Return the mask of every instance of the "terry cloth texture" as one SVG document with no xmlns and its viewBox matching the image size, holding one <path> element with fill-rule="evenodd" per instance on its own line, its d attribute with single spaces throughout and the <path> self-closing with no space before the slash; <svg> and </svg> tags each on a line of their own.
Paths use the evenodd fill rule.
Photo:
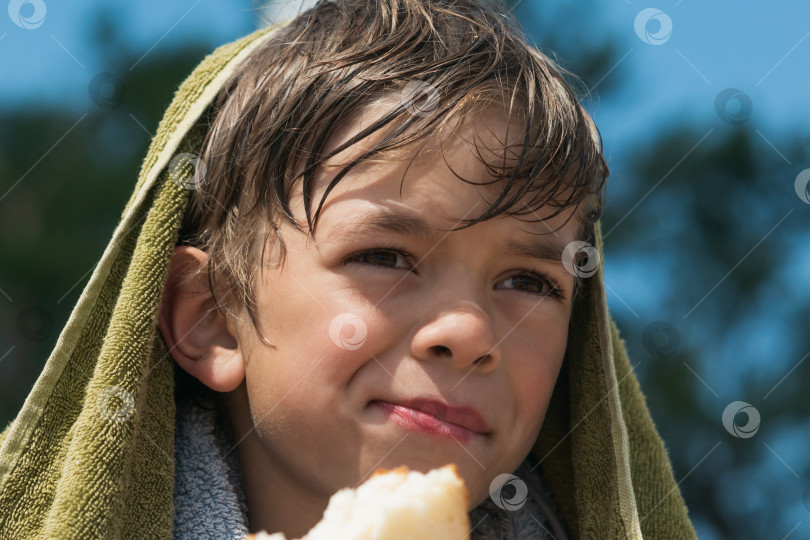
<svg viewBox="0 0 810 540">
<path fill-rule="evenodd" d="M 241 479 L 242 473 L 233 438 L 215 397 L 202 387 L 192 394 L 177 394 L 177 410 L 175 447 L 174 540 L 242 540 L 248 533 L 249 515 Z M 504 501 L 499 496 L 500 507 L 490 497 L 470 512 L 471 540 L 567 540 L 557 508 L 541 479 L 532 470 L 528 459 L 513 473 L 527 490 L 513 486 L 514 491 L 507 493 L 503 489 Z"/>
<path fill-rule="evenodd" d="M 471 540 L 568 540 L 559 511 L 551 494 L 536 471 L 532 471 L 533 463 L 530 455 L 513 474 L 514 478 L 492 497 L 486 499 L 470 512 Z"/>
<path fill-rule="evenodd" d="M 171 159 L 180 153 L 198 154 L 202 135 L 198 120 L 242 59 L 271 36 L 273 29 L 261 29 L 210 54 L 181 85 L 159 126 L 120 221 L 33 388 L 16 418 L 0 436 L 0 528 L 3 538 L 150 538 L 171 539 L 174 520 L 176 416 L 173 363 L 156 323 L 167 273 L 189 197 L 183 181 L 192 165 Z M 597 223 L 596 247 L 601 257 L 596 273 L 587 279 L 572 318 L 566 355 L 540 434 L 530 454 L 561 512 L 570 539 L 691 539 L 696 538 L 664 445 L 657 432 L 615 324 L 609 314 L 605 296 L 601 229 Z"/>
<path fill-rule="evenodd" d="M 175 451 L 174 539 L 179 540 L 209 539 L 214 540 L 242 540 L 248 533 L 247 505 L 241 481 L 241 471 L 237 452 L 233 450 L 235 444 L 227 429 L 220 410 L 213 399 L 206 399 L 204 393 L 192 395 L 177 394 L 177 405 Z"/>
</svg>

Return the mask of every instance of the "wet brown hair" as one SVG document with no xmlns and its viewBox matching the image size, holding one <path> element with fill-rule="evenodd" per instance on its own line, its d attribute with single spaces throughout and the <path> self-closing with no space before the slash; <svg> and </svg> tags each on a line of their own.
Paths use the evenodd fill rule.
<svg viewBox="0 0 810 540">
<path fill-rule="evenodd" d="M 179 243 L 198 246 L 209 255 L 209 284 L 213 293 L 216 278 L 224 279 L 236 300 L 246 307 L 255 328 L 255 281 L 263 267 L 268 240 L 273 240 L 283 261 L 286 246 L 277 233 L 281 216 L 301 230 L 289 208 L 289 195 L 296 182 L 302 182 L 307 222 L 314 239 L 319 213 L 331 189 L 360 162 L 389 159 L 404 150 L 424 146 L 452 123 L 494 103 L 503 108 L 505 121 L 519 121 L 521 143 L 486 152 L 500 160 L 478 156 L 487 166 L 501 192 L 489 208 L 458 229 L 501 215 L 528 216 L 527 221 L 542 221 L 573 207 L 579 224 L 579 238 L 592 244 L 595 224 L 602 211 L 604 182 L 608 174 L 599 133 L 566 80 L 577 83 L 577 79 L 531 45 L 497 2 L 476 0 L 323 0 L 281 28 L 245 60 L 218 95 L 207 114 L 209 125 L 199 157 L 205 165 L 205 177 L 196 178 Z M 313 216 L 311 209 L 313 179 L 323 161 L 373 134 L 378 142 L 340 171 L 330 182 Z M 399 96 L 399 104 L 345 143 L 327 153 L 327 142 L 346 119 L 376 102 Z M 541 207 L 555 210 L 542 218 L 536 213 Z M 581 289 L 580 279 L 576 277 L 575 294 Z"/>
</svg>

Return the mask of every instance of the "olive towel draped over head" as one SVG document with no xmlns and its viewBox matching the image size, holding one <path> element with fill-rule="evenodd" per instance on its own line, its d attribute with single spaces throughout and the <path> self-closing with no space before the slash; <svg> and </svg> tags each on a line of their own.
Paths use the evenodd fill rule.
<svg viewBox="0 0 810 540">
<path fill-rule="evenodd" d="M 181 180 L 193 164 L 174 157 L 183 153 L 198 154 L 205 128 L 198 120 L 241 60 L 273 34 L 267 27 L 221 47 L 205 58 L 179 88 L 154 137 L 131 196 L 110 241 L 65 326 L 43 370 L 15 420 L 0 435 L 0 537 L 5 538 L 172 538 L 175 468 L 175 377 L 172 360 L 156 325 L 165 280 L 190 193 Z M 696 539 L 664 446 L 656 430 L 606 302 L 601 259 L 595 274 L 588 278 L 571 322 L 567 352 L 540 435 L 531 452 L 539 473 L 555 498 L 570 539 Z M 596 250 L 602 255 L 601 231 L 597 223 Z"/>
</svg>

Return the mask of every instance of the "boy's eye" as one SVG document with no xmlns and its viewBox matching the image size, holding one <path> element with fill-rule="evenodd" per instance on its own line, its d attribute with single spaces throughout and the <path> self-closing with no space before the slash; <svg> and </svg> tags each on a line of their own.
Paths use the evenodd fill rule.
<svg viewBox="0 0 810 540">
<path fill-rule="evenodd" d="M 392 248 L 376 248 L 359 252 L 349 257 L 345 262 L 357 262 L 393 268 L 398 268 L 396 265 L 398 257 L 403 259 L 407 262 L 410 257 L 405 251 L 399 248 L 390 247 Z M 407 265 L 406 268 L 398 267 L 402 269 L 408 269 Z"/>
<path fill-rule="evenodd" d="M 565 298 L 557 282 L 547 275 L 531 271 L 527 273 L 518 274 L 511 276 L 501 283 L 510 282 L 517 283 L 519 287 L 523 284 L 526 288 L 522 290 L 531 294 L 542 296 L 548 296 L 560 300 Z"/>
<path fill-rule="evenodd" d="M 558 301 L 564 300 L 565 296 L 558 283 L 546 274 L 532 271 L 527 271 L 523 273 L 516 274 L 505 279 L 500 283 L 510 283 L 515 286 L 517 290 L 541 297 L 549 296 Z M 408 263 L 413 258 L 401 247 L 387 247 L 375 248 L 358 252 L 346 259 L 345 263 L 356 263 L 367 264 L 395 269 L 401 269 L 410 270 Z M 400 259 L 404 262 L 404 266 L 396 265 Z"/>
</svg>

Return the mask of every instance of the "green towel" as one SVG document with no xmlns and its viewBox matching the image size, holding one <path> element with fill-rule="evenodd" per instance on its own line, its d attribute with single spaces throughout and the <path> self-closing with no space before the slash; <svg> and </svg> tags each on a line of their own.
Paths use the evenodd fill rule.
<svg viewBox="0 0 810 540">
<path fill-rule="evenodd" d="M 134 190 L 113 236 L 75 307 L 45 367 L 15 420 L 0 436 L 0 537 L 7 538 L 172 538 L 175 423 L 173 361 L 156 326 L 163 288 L 188 199 L 188 191 L 172 178 L 183 173 L 168 169 L 171 158 L 181 151 L 198 154 L 202 136 L 199 118 L 239 62 L 273 32 L 264 28 L 220 48 L 203 60 L 178 90 L 152 142 Z M 664 447 L 651 418 L 619 333 L 607 309 L 601 261 L 597 273 L 585 281 L 581 304 L 572 317 L 567 354 L 539 437 L 532 451 L 562 513 L 571 538 L 652 539 L 690 539 L 696 537 Z M 597 223 L 596 246 L 602 256 L 601 232 Z"/>
</svg>

